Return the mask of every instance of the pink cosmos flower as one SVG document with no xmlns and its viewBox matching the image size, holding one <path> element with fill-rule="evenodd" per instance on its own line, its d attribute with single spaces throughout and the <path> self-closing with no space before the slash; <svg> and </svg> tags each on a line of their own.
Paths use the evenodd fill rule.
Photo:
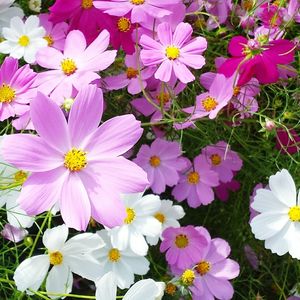
<svg viewBox="0 0 300 300">
<path fill-rule="evenodd" d="M 205 59 L 201 54 L 207 49 L 207 43 L 204 37 L 198 37 L 192 40 L 191 37 L 193 30 L 190 24 L 181 22 L 176 28 L 173 35 L 170 24 L 166 23 L 162 23 L 157 27 L 157 31 L 159 42 L 158 42 L 146 35 L 141 35 L 140 44 L 143 48 L 141 52 L 141 60 L 145 66 L 149 66 L 160 65 L 155 74 L 155 78 L 168 83 L 173 73 L 182 83 L 187 83 L 192 81 L 196 78 L 194 76 L 187 67 L 188 66 L 195 69 L 200 69 L 205 63 Z"/>
<path fill-rule="evenodd" d="M 10 57 L 6 57 L 0 68 L 0 121 L 7 119 L 16 115 L 19 116 L 23 114 L 28 108 L 28 104 L 32 98 L 36 95 L 36 84 L 35 86 L 36 73 L 31 70 L 29 65 L 27 64 L 20 68 L 18 68 L 18 59 Z"/>
<path fill-rule="evenodd" d="M 17 243 L 23 240 L 28 235 L 28 231 L 23 228 L 17 227 L 14 226 L 8 223 L 6 223 L 2 231 L 0 233 L 3 237 L 4 238 L 11 241 L 15 243 Z"/>
<path fill-rule="evenodd" d="M 68 124 L 63 113 L 55 102 L 44 95 L 40 93 L 31 101 L 31 119 L 39 136 L 28 134 L 18 134 L 6 136 L 2 145 L 3 159 L 22 170 L 32 172 L 24 184 L 19 199 L 20 206 L 30 215 L 37 214 L 51 209 L 58 200 L 62 217 L 67 226 L 80 230 L 85 230 L 91 216 L 97 221 L 108 227 L 121 225 L 126 215 L 125 208 L 120 198 L 120 193 L 142 192 L 148 183 L 146 173 L 135 164 L 121 156 L 135 144 L 142 134 L 140 123 L 131 115 L 118 116 L 105 122 L 98 128 L 102 115 L 103 99 L 101 90 L 92 85 L 81 90 L 70 111 Z"/>
<path fill-rule="evenodd" d="M 270 28 L 279 27 L 281 24 L 283 20 L 284 14 L 284 8 L 274 4 L 275 3 L 265 3 L 261 5 L 260 5 L 256 12 L 258 16 L 262 22 L 264 26 L 266 26 Z"/>
<path fill-rule="evenodd" d="M 215 118 L 220 110 L 228 104 L 231 99 L 233 95 L 233 90 L 232 79 L 228 78 L 221 74 L 216 74 L 216 75 L 209 89 L 209 92 L 203 93 L 196 97 L 196 105 L 194 106 L 183 109 L 184 112 L 191 114 L 190 120 L 192 121 L 207 116 L 211 119 Z"/>
<path fill-rule="evenodd" d="M 82 87 L 101 77 L 96 72 L 100 71 L 105 69 L 113 63 L 116 56 L 116 50 L 106 51 L 109 43 L 109 34 L 106 30 L 102 31 L 96 39 L 87 47 L 84 35 L 79 30 L 74 30 L 67 35 L 63 53 L 51 47 L 44 48 L 37 53 L 37 63 L 41 66 L 50 70 L 38 74 L 37 83 L 39 86 L 39 90 L 48 95 L 51 94 L 55 98 L 63 94 L 71 94 L 73 87 L 78 90 Z"/>
<path fill-rule="evenodd" d="M 290 41 L 282 39 L 275 40 L 270 42 L 265 40 L 260 42 L 252 39 L 248 40 L 242 36 L 236 36 L 231 39 L 228 47 L 228 51 L 233 57 L 226 60 L 218 71 L 228 77 L 232 76 L 236 71 L 240 75 L 238 85 L 241 86 L 248 82 L 253 77 L 257 78 L 261 84 L 268 84 L 277 82 L 279 77 L 278 66 L 281 64 L 285 65 L 291 63 L 294 59 L 294 44 Z"/>
<path fill-rule="evenodd" d="M 222 182 L 229 182 L 233 179 L 235 171 L 239 171 L 241 169 L 243 162 L 240 158 L 237 152 L 230 150 L 230 146 L 224 141 L 220 141 L 214 145 L 209 145 L 202 149 L 201 153 L 206 156 L 207 161 L 211 165 L 211 169 L 216 172 L 219 176 L 219 180 Z"/>
<path fill-rule="evenodd" d="M 172 191 L 172 195 L 174 196 L 176 200 L 180 202 L 186 199 L 189 206 L 195 208 L 200 206 L 201 204 L 206 205 L 210 203 L 214 200 L 214 193 L 212 187 L 218 186 L 219 182 L 218 174 L 210 168 L 211 166 L 207 159 L 204 155 L 198 155 L 194 160 L 194 164 L 187 160 L 187 167 L 181 176 L 179 182 Z"/>
<path fill-rule="evenodd" d="M 239 275 L 240 269 L 238 263 L 228 257 L 231 251 L 229 244 L 225 240 L 218 238 L 211 239 L 209 232 L 203 227 L 197 227 L 197 229 L 201 235 L 205 237 L 208 243 L 201 253 L 201 257 L 198 261 L 194 268 L 196 275 L 194 282 L 194 284 L 197 288 L 193 289 L 193 300 L 212 299 L 210 300 L 217 299 L 228 300 L 232 299 L 234 292 L 233 288 L 229 280 L 235 278 Z"/>
<path fill-rule="evenodd" d="M 63 50 L 64 49 L 64 45 L 67 32 L 69 27 L 67 23 L 63 22 L 62 22 L 55 24 L 49 21 L 49 14 L 40 14 L 39 17 L 40 21 L 40 25 L 45 28 L 46 34 L 44 38 L 48 41 L 48 46 L 51 47 L 55 48 L 59 50 Z"/>
<path fill-rule="evenodd" d="M 106 16 L 100 10 L 96 9 L 93 5 L 94 0 L 56 0 L 54 4 L 49 8 L 50 12 L 50 21 L 56 23 L 64 22 L 65 21 L 69 21 L 70 26 L 69 30 L 79 29 L 84 35 L 86 40 L 89 44 L 98 36 L 99 32 L 103 29 L 103 25 L 105 22 Z"/>
<path fill-rule="evenodd" d="M 108 14 L 115 16 L 123 16 L 126 14 L 131 12 L 131 19 L 133 23 L 137 23 L 142 22 L 147 15 L 149 15 L 159 19 L 160 18 L 167 15 L 170 15 L 172 12 L 168 10 L 168 6 L 174 4 L 181 2 L 181 0 L 166 0 L 162 1 L 158 0 L 111 0 L 107 1 L 99 0 L 94 0 L 94 6 Z"/>
<path fill-rule="evenodd" d="M 158 138 L 154 140 L 150 147 L 147 145 L 142 145 L 136 157 L 133 161 L 142 168 L 144 169 L 148 176 L 150 187 L 154 193 L 159 194 L 165 191 L 166 186 L 173 186 L 178 183 L 179 177 L 179 172 L 186 167 L 186 160 L 181 157 L 181 153 L 182 154 L 180 145 L 178 142 L 174 142 L 166 141 Z"/>
<path fill-rule="evenodd" d="M 209 0 L 205 2 L 205 6 L 206 10 L 209 14 L 210 15 L 207 21 L 207 28 L 211 30 L 217 28 L 220 24 L 224 24 L 226 21 L 229 15 L 229 13 L 232 8 L 232 1 L 230 0 L 225 0 L 221 1 L 217 0 Z"/>
<path fill-rule="evenodd" d="M 207 245 L 207 241 L 205 237 L 193 226 L 189 225 L 189 226 L 177 228 L 171 227 L 166 228 L 163 232 L 162 235 L 163 240 L 160 246 L 160 252 L 166 252 L 166 260 L 172 267 L 177 268 L 182 270 L 187 268 L 196 263 L 203 257 L 203 250 Z"/>
</svg>

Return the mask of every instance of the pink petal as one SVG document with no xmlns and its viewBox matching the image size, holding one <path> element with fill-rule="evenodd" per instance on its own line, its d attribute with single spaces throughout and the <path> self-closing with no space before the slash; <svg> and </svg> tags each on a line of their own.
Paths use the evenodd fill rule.
<svg viewBox="0 0 300 300">
<path fill-rule="evenodd" d="M 145 34 L 143 34 L 140 39 L 140 44 L 144 49 L 151 50 L 162 50 L 163 46 L 159 43 Z"/>
<path fill-rule="evenodd" d="M 232 286 L 230 282 L 226 280 L 220 279 L 218 279 L 208 274 L 205 276 L 205 280 L 208 287 L 211 293 L 218 299 L 228 300 L 232 299 L 234 291 Z"/>
<path fill-rule="evenodd" d="M 197 55 L 185 53 L 183 53 L 179 58 L 178 60 L 182 63 L 191 67 L 195 69 L 199 69 L 203 67 L 205 63 L 205 58 L 201 55 Z"/>
<path fill-rule="evenodd" d="M 243 51 L 244 47 L 247 45 L 248 41 L 245 37 L 241 36 L 234 36 L 230 41 L 228 47 L 228 51 L 232 56 L 237 57 L 244 56 Z"/>
<path fill-rule="evenodd" d="M 172 62 L 169 61 L 171 60 L 164 60 L 160 66 L 157 70 L 154 75 L 156 79 L 160 79 L 160 80 L 165 82 L 169 82 L 171 77 L 172 71 L 173 69 Z"/>
<path fill-rule="evenodd" d="M 86 47 L 86 42 L 85 37 L 81 31 L 77 30 L 71 30 L 73 31 L 69 32 L 67 36 L 65 41 L 64 52 L 64 57 L 68 58 L 72 58 L 76 61 L 78 58 L 84 51 Z"/>
<path fill-rule="evenodd" d="M 178 24 L 175 30 L 173 38 L 173 44 L 179 47 L 180 48 L 184 47 L 183 46 L 191 37 L 193 30 L 191 25 L 187 23 L 182 22 Z"/>
<path fill-rule="evenodd" d="M 51 47 L 44 47 L 46 48 L 41 48 L 37 53 L 36 58 L 36 62 L 41 66 L 48 69 L 53 69 L 60 70 L 61 68 L 61 62 L 64 58 L 64 57 L 61 52 Z"/>
<path fill-rule="evenodd" d="M 173 64 L 174 72 L 178 79 L 183 83 L 188 83 L 194 81 L 195 79 L 194 75 L 193 75 L 185 65 L 177 60 L 173 62 Z"/>
<path fill-rule="evenodd" d="M 238 276 L 239 275 L 239 271 L 240 269 L 238 263 L 230 259 L 226 259 L 224 260 L 212 265 L 210 272 L 214 277 L 216 277 L 224 279 L 232 279 Z"/>
<path fill-rule="evenodd" d="M 158 38 L 162 44 L 162 45 L 166 46 L 171 45 L 173 44 L 172 31 L 170 24 L 166 22 L 159 24 L 157 28 L 157 32 Z"/>
</svg>

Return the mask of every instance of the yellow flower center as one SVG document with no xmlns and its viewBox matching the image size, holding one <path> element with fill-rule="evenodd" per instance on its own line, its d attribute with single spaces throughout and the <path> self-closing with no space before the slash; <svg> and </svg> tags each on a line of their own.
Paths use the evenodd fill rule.
<svg viewBox="0 0 300 300">
<path fill-rule="evenodd" d="M 164 223 L 165 221 L 165 215 L 159 212 L 154 215 L 154 216 L 159 222 Z"/>
<path fill-rule="evenodd" d="M 183 284 L 187 286 L 191 286 L 193 283 L 195 278 L 195 274 L 193 270 L 189 269 L 185 270 L 181 276 L 181 280 Z"/>
<path fill-rule="evenodd" d="M 254 6 L 254 1 L 252 0 L 244 0 L 242 3 L 243 10 L 244 9 L 247 11 L 251 10 Z"/>
<path fill-rule="evenodd" d="M 15 182 L 20 183 L 24 183 L 26 181 L 27 177 L 27 173 L 21 170 L 19 171 L 14 174 L 14 178 Z"/>
<path fill-rule="evenodd" d="M 131 22 L 130 19 L 123 17 L 122 17 L 118 20 L 117 24 L 118 30 L 122 32 L 126 32 L 130 30 L 131 26 Z"/>
<path fill-rule="evenodd" d="M 200 176 L 198 172 L 192 171 L 194 172 L 190 172 L 187 176 L 187 179 L 189 184 L 197 184 L 199 181 L 200 180 Z"/>
<path fill-rule="evenodd" d="M 50 260 L 50 264 L 56 266 L 54 265 L 58 265 L 62 264 L 63 260 L 63 256 L 61 252 L 57 251 L 53 252 L 50 252 L 49 255 Z"/>
<path fill-rule="evenodd" d="M 164 105 L 168 103 L 170 101 L 170 97 L 169 93 L 163 92 L 162 92 L 156 96 L 156 98 L 158 102 L 160 105 Z"/>
<path fill-rule="evenodd" d="M 130 0 L 131 3 L 135 5 L 139 5 L 144 4 L 145 0 Z"/>
<path fill-rule="evenodd" d="M 233 94 L 235 97 L 239 95 L 241 88 L 239 86 L 235 86 L 234 89 Z"/>
<path fill-rule="evenodd" d="M 71 171 L 79 171 L 87 166 L 87 159 L 86 154 L 88 153 L 80 149 L 73 148 L 65 154 L 64 159 L 64 166 Z"/>
<path fill-rule="evenodd" d="M 209 271 L 211 267 L 210 263 L 206 261 L 202 261 L 198 263 L 195 269 L 196 269 L 197 272 L 202 276 L 209 272 Z"/>
<path fill-rule="evenodd" d="M 61 107 L 66 111 L 69 112 L 75 100 L 74 98 L 65 98 L 63 103 Z"/>
<path fill-rule="evenodd" d="M 209 96 L 202 100 L 202 102 L 203 108 L 208 112 L 209 112 L 215 109 L 218 104 L 218 103 L 215 98 Z"/>
<path fill-rule="evenodd" d="M 114 248 L 113 248 L 109 251 L 108 256 L 109 260 L 112 262 L 118 262 L 120 260 L 121 256 L 120 251 L 118 249 Z"/>
<path fill-rule="evenodd" d="M 168 59 L 173 60 L 177 59 L 180 55 L 180 49 L 178 47 L 174 46 L 168 46 L 165 51 L 165 53 Z"/>
<path fill-rule="evenodd" d="M 138 70 L 135 69 L 131 67 L 128 67 L 126 71 L 127 78 L 129 79 L 136 78 L 138 74 Z"/>
<path fill-rule="evenodd" d="M 47 41 L 49 47 L 51 47 L 53 45 L 54 41 L 51 35 L 48 35 L 43 38 Z"/>
<path fill-rule="evenodd" d="M 183 249 L 181 248 L 186 248 L 188 246 L 189 242 L 189 241 L 186 235 L 182 234 L 180 234 L 176 236 L 175 240 L 175 244 L 178 248 Z"/>
<path fill-rule="evenodd" d="M 150 158 L 150 162 L 149 160 L 151 166 L 155 168 L 159 166 L 161 163 L 161 161 L 159 157 L 154 155 L 155 156 L 151 156 Z"/>
<path fill-rule="evenodd" d="M 25 47 L 27 47 L 29 45 L 30 41 L 29 37 L 25 35 L 24 35 L 20 37 L 18 42 L 20 46 Z"/>
<path fill-rule="evenodd" d="M 82 0 L 82 4 L 81 5 L 83 9 L 89 9 L 93 7 L 93 0 Z"/>
<path fill-rule="evenodd" d="M 77 68 L 77 67 L 74 60 L 69 58 L 68 58 L 61 60 L 61 68 L 64 73 L 64 74 L 68 76 L 74 74 L 76 72 Z"/>
<path fill-rule="evenodd" d="M 300 206 L 295 206 L 291 207 L 288 213 L 289 217 L 289 219 L 293 222 L 300 222 Z"/>
<path fill-rule="evenodd" d="M 168 283 L 165 288 L 165 293 L 169 295 L 174 296 L 176 292 L 177 288 L 173 283 Z"/>
<path fill-rule="evenodd" d="M 16 95 L 15 92 L 16 91 L 9 86 L 10 85 L 2 84 L 2 86 L 0 88 L 0 102 L 3 103 L 9 103 L 13 101 Z"/>
<path fill-rule="evenodd" d="M 213 165 L 218 166 L 221 162 L 222 161 L 221 156 L 217 154 L 214 154 L 210 156 L 211 161 Z"/>
<path fill-rule="evenodd" d="M 126 208 L 126 211 L 127 215 L 125 219 L 124 218 L 124 223 L 127 224 L 131 224 L 134 220 L 136 216 L 134 209 L 130 208 Z"/>
</svg>

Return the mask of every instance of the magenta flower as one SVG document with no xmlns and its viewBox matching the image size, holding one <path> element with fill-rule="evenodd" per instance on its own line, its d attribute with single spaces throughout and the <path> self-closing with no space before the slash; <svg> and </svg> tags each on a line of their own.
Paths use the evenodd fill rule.
<svg viewBox="0 0 300 300">
<path fill-rule="evenodd" d="M 123 224 L 126 214 L 124 205 L 120 198 L 120 193 L 142 192 L 148 183 L 146 173 L 135 164 L 121 156 L 135 144 L 142 134 L 140 123 L 131 115 L 118 116 L 105 122 L 98 128 L 103 112 L 103 99 L 101 90 L 91 85 L 81 90 L 70 111 L 68 124 L 63 113 L 55 102 L 41 93 L 31 102 L 31 118 L 35 128 L 39 135 L 21 134 L 10 135 L 5 138 L 2 145 L 2 153 L 5 160 L 20 169 L 32 172 L 24 184 L 19 199 L 20 206 L 30 215 L 38 214 L 51 209 L 58 200 L 62 217 L 67 226 L 80 230 L 85 230 L 91 216 L 96 220 L 106 226 L 111 227 Z"/>
<path fill-rule="evenodd" d="M 193 299 L 217 299 L 228 300 L 232 299 L 234 292 L 233 288 L 229 280 L 236 278 L 239 274 L 240 269 L 238 263 L 228 258 L 231 251 L 229 244 L 225 240 L 218 238 L 211 239 L 211 238 L 207 230 L 203 227 L 198 227 L 197 229 L 201 235 L 206 237 L 208 244 L 201 253 L 201 257 L 194 267 L 196 277 L 193 284 L 197 287 L 193 289 L 194 294 Z"/>
<path fill-rule="evenodd" d="M 293 129 L 287 129 L 289 130 L 283 129 L 278 129 L 276 132 L 276 148 L 283 154 L 294 154 L 300 151 L 300 137 L 298 133 Z"/>
<path fill-rule="evenodd" d="M 239 190 L 241 185 L 239 184 L 241 183 L 234 179 L 233 178 L 230 182 L 222 183 L 222 182 L 216 187 L 215 188 L 215 193 L 218 199 L 224 202 L 226 202 L 229 198 L 229 193 L 230 191 L 235 192 Z"/>
<path fill-rule="evenodd" d="M 188 165 L 185 171 L 181 176 L 179 182 L 172 191 L 172 195 L 174 196 L 176 200 L 180 202 L 186 199 L 189 206 L 195 208 L 200 206 L 201 204 L 206 205 L 210 203 L 214 200 L 214 193 L 212 187 L 218 186 L 219 182 L 218 174 L 210 168 L 211 166 L 207 159 L 204 155 L 199 155 L 194 159 L 194 163 L 193 167 L 190 161 L 188 161 Z"/>
<path fill-rule="evenodd" d="M 109 44 L 109 34 L 106 30 L 102 31 L 96 39 L 87 47 L 84 35 L 79 30 L 74 30 L 67 35 L 63 53 L 51 47 L 44 48 L 37 53 L 37 63 L 41 66 L 50 70 L 38 74 L 37 81 L 39 86 L 39 90 L 48 95 L 51 94 L 55 98 L 59 97 L 66 94 L 71 94 L 73 86 L 77 90 L 86 85 L 101 77 L 96 72 L 100 71 L 105 69 L 113 63 L 116 56 L 116 50 L 105 51 Z"/>
<path fill-rule="evenodd" d="M 205 63 L 205 59 L 201 54 L 207 49 L 207 41 L 202 37 L 198 37 L 192 40 L 191 37 L 193 30 L 190 24 L 181 22 L 176 27 L 174 34 L 172 32 L 170 24 L 164 22 L 157 26 L 157 31 L 159 42 L 158 42 L 146 35 L 141 35 L 140 44 L 143 48 L 141 52 L 141 60 L 145 66 L 152 66 L 160 65 L 155 74 L 155 78 L 168 83 L 173 73 L 182 83 L 187 83 L 192 81 L 196 78 L 194 76 L 186 66 L 196 69 L 200 69 Z"/>
<path fill-rule="evenodd" d="M 0 68 L 0 121 L 7 119 L 16 115 L 19 116 L 23 114 L 28 108 L 28 104 L 32 98 L 36 96 L 36 84 L 35 86 L 36 73 L 31 70 L 29 65 L 27 64 L 20 68 L 18 68 L 18 59 L 10 57 L 6 57 Z"/>
<path fill-rule="evenodd" d="M 123 16 L 131 12 L 131 19 L 133 23 L 138 23 L 144 21 L 145 15 L 149 15 L 159 19 L 160 18 L 167 15 L 170 15 L 172 12 L 168 10 L 168 6 L 174 4 L 180 3 L 182 0 L 166 0 L 162 1 L 158 0 L 111 0 L 107 1 L 99 0 L 94 0 L 93 3 L 95 7 L 103 11 L 108 14 L 115 16 Z"/>
<path fill-rule="evenodd" d="M 279 27 L 283 21 L 285 10 L 283 7 L 279 7 L 279 6 L 272 3 L 265 3 L 261 5 L 260 5 L 258 11 L 257 9 L 257 14 L 264 26 L 266 26 L 270 28 Z"/>
<path fill-rule="evenodd" d="M 159 194 L 165 191 L 166 186 L 172 186 L 176 185 L 179 179 L 179 171 L 183 170 L 186 166 L 186 160 L 181 157 L 181 153 L 182 154 L 180 145 L 178 142 L 174 142 L 166 141 L 158 138 L 154 140 L 150 147 L 147 145 L 142 145 L 136 157 L 133 161 L 141 167 L 147 173 L 150 187 L 154 193 Z"/>
<path fill-rule="evenodd" d="M 196 105 L 188 108 L 184 108 L 183 111 L 192 115 L 189 119 L 193 121 L 203 117 L 207 116 L 211 119 L 213 119 L 217 116 L 218 112 L 228 104 L 231 99 L 233 95 L 233 90 L 232 79 L 228 78 L 221 74 L 217 74 L 214 79 L 209 89 L 209 92 L 202 93 L 196 97 Z"/>
<path fill-rule="evenodd" d="M 163 240 L 160 246 L 160 252 L 166 252 L 166 259 L 169 264 L 173 267 L 181 270 L 185 269 L 198 262 L 203 256 L 203 250 L 207 245 L 207 241 L 205 237 L 197 230 L 193 226 L 189 225 L 189 226 L 177 228 L 171 227 L 166 228 L 163 232 L 162 235 Z"/>
<path fill-rule="evenodd" d="M 228 48 L 228 50 L 232 57 L 227 59 L 222 65 L 218 71 L 228 77 L 232 76 L 236 72 L 240 74 L 238 85 L 241 86 L 248 82 L 253 77 L 257 78 L 261 84 L 268 84 L 277 82 L 279 75 L 278 69 L 279 65 L 286 65 L 290 63 L 294 60 L 294 44 L 290 41 L 282 39 L 271 41 L 263 41 L 249 40 L 242 36 L 236 36 L 231 39 Z"/>
<path fill-rule="evenodd" d="M 230 150 L 230 146 L 224 141 L 220 141 L 214 145 L 210 145 L 203 148 L 201 153 L 206 156 L 207 160 L 211 166 L 211 169 L 215 171 L 219 176 L 219 180 L 222 182 L 229 182 L 233 179 L 235 171 L 239 171 L 241 169 L 243 162 L 240 158 L 237 152 Z"/>
</svg>

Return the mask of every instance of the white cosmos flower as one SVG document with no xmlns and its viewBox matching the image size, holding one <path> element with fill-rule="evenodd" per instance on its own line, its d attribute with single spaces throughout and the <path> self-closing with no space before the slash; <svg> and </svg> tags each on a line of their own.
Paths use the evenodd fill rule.
<svg viewBox="0 0 300 300">
<path fill-rule="evenodd" d="M 297 198 L 295 183 L 287 170 L 283 169 L 282 171 L 278 172 L 274 175 L 270 176 L 269 181 L 269 189 L 258 189 L 251 207 L 261 214 L 253 218 L 250 224 L 255 237 L 260 240 L 265 240 L 265 247 L 278 255 L 283 255 L 288 252 L 289 252 L 292 257 L 300 259 L 300 193 Z"/>
<path fill-rule="evenodd" d="M 9 54 L 13 57 L 19 59 L 20 59 L 22 56 L 27 63 L 34 63 L 36 59 L 36 54 L 39 49 L 47 46 L 48 45 L 47 41 L 43 38 L 46 33 L 45 29 L 39 25 L 39 18 L 36 16 L 29 16 L 24 24 L 20 17 L 15 17 L 10 20 L 10 27 L 4 27 L 2 31 L 3 36 L 5 40 L 0 43 L 0 52 L 5 54 Z"/>
<path fill-rule="evenodd" d="M 0 31 L 2 31 L 2 28 L 8 26 L 10 21 L 13 17 L 18 17 L 23 18 L 24 14 L 21 8 L 17 7 L 11 7 L 11 5 L 16 1 L 14 0 L 1 0 L 0 3 Z"/>
<path fill-rule="evenodd" d="M 164 292 L 165 284 L 162 282 L 156 282 L 151 279 L 144 279 L 146 280 L 141 280 L 134 284 L 126 293 L 123 298 L 123 300 L 158 300 L 162 299 Z M 101 279 L 96 282 L 96 300 L 116 300 L 117 292 L 117 288 L 114 273 L 110 272 L 101 277 Z"/>
<path fill-rule="evenodd" d="M 65 224 L 45 231 L 43 238 L 43 243 L 47 249 L 48 254 L 40 255 L 28 258 L 21 263 L 17 268 L 14 274 L 14 279 L 18 290 L 23 292 L 27 290 L 27 294 L 31 294 L 27 289 L 38 290 L 47 275 L 46 284 L 46 288 L 47 292 L 51 298 L 57 298 L 54 296 L 49 293 L 63 294 L 72 292 L 73 277 L 72 272 L 90 280 L 96 280 L 99 276 L 100 264 L 91 256 L 90 252 L 101 248 L 104 244 L 101 238 L 97 234 L 87 233 L 79 234 L 66 241 L 68 236 L 68 229 Z M 48 270 L 51 265 L 51 269 L 47 277 Z"/>
<path fill-rule="evenodd" d="M 155 212 L 154 217 L 161 222 L 162 226 L 161 232 L 163 232 L 165 228 L 172 227 L 180 227 L 178 220 L 184 217 L 185 213 L 183 209 L 180 205 L 173 205 L 173 202 L 170 200 L 162 200 L 161 202 L 161 206 L 159 210 Z M 150 245 L 156 245 L 161 237 L 162 236 L 157 236 L 153 237 L 147 236 L 147 240 Z"/>
<path fill-rule="evenodd" d="M 99 250 L 93 252 L 94 257 L 99 261 L 101 265 L 100 272 L 101 273 L 99 277 L 104 275 L 109 272 L 113 272 L 117 286 L 122 289 L 130 287 L 134 282 L 134 275 L 145 275 L 149 270 L 149 261 L 143 256 L 139 256 L 137 255 L 129 249 L 121 250 L 115 247 L 111 243 L 111 239 L 109 235 L 107 230 L 102 230 L 97 232 L 100 237 L 104 240 L 105 246 Z"/>
<path fill-rule="evenodd" d="M 157 237 L 161 232 L 161 223 L 154 217 L 154 213 L 160 209 L 161 203 L 160 197 L 152 194 L 143 196 L 143 193 L 138 193 L 132 194 L 123 195 L 123 199 L 126 207 L 127 215 L 123 225 L 109 230 L 111 237 L 113 246 L 121 250 L 129 248 L 135 253 L 143 256 L 147 254 L 148 246 L 144 236 Z"/>
</svg>

